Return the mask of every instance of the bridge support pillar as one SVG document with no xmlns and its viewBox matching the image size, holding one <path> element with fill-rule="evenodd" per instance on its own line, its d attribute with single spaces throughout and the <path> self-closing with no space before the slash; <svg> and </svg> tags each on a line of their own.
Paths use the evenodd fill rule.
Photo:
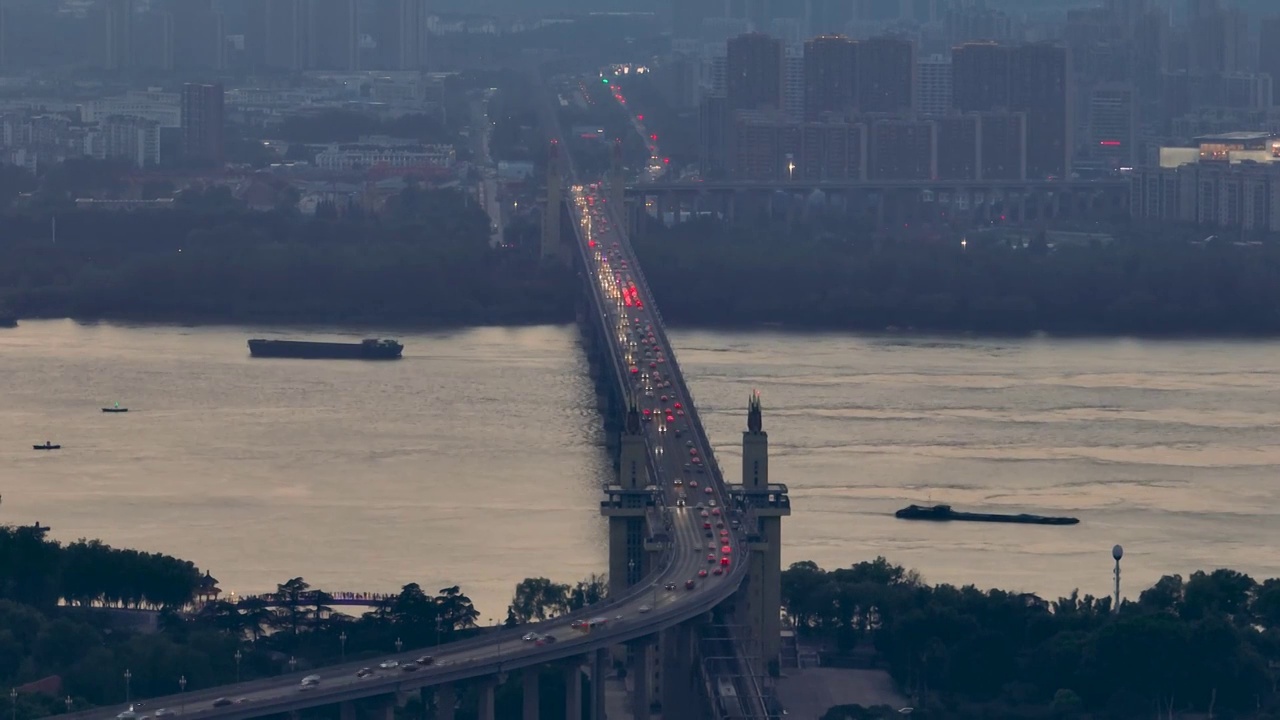
<svg viewBox="0 0 1280 720">
<path fill-rule="evenodd" d="M 565 678 L 565 694 L 566 720 L 582 720 L 582 677 L 580 664 L 576 662 L 571 662 L 564 667 Z"/>
<path fill-rule="evenodd" d="M 340 720 L 356 720 L 356 713 L 354 701 L 345 701 L 340 703 L 339 704 L 339 710 Z"/>
<path fill-rule="evenodd" d="M 651 685 L 653 670 L 653 645 L 647 638 L 632 644 L 630 656 L 632 661 L 629 676 L 632 681 L 633 720 L 649 720 L 652 702 Z"/>
<path fill-rule="evenodd" d="M 539 720 L 540 705 L 539 686 L 539 674 L 537 665 L 523 670 L 522 675 L 522 720 Z"/>
<path fill-rule="evenodd" d="M 435 691 L 436 711 L 436 716 L 437 720 L 454 720 L 456 703 L 457 705 L 455 686 L 451 683 L 446 683 L 436 687 Z"/>
<path fill-rule="evenodd" d="M 606 694 L 605 679 L 610 662 L 610 651 L 606 648 L 601 648 L 592 653 L 592 720 L 606 720 L 605 703 Z"/>
<path fill-rule="evenodd" d="M 660 699 L 664 720 L 690 720 L 697 717 L 693 680 L 694 674 L 691 660 L 694 651 L 692 628 L 687 624 L 681 624 L 663 631 L 660 638 Z"/>
<path fill-rule="evenodd" d="M 495 711 L 495 699 L 496 689 L 498 682 L 497 678 L 491 677 L 487 677 L 482 680 L 479 688 L 478 697 L 478 705 L 477 714 L 478 720 L 496 720 Z"/>
</svg>

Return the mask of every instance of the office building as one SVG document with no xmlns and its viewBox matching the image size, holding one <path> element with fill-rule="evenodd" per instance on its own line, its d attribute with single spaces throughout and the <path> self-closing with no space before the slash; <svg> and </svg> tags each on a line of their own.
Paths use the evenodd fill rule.
<svg viewBox="0 0 1280 720">
<path fill-rule="evenodd" d="M 857 85 L 859 109 L 865 113 L 889 113 L 898 114 L 911 112 L 914 103 L 915 49 L 911 41 L 903 38 L 883 36 L 874 37 L 858 43 L 857 54 Z"/>
<path fill-rule="evenodd" d="M 183 154 L 186 161 L 221 166 L 224 156 L 224 87 L 220 84 L 207 85 L 189 83 L 183 86 L 181 97 L 182 113 L 181 121 Z"/>
<path fill-rule="evenodd" d="M 726 71 L 726 96 L 729 111 L 781 109 L 783 88 L 783 46 L 778 40 L 759 33 L 749 33 L 729 40 L 727 44 Z"/>
<path fill-rule="evenodd" d="M 914 86 L 915 96 L 914 106 L 917 113 L 928 116 L 936 116 L 948 113 L 952 106 L 952 67 L 950 58 L 943 55 L 936 54 L 916 60 L 916 77 Z"/>
<path fill-rule="evenodd" d="M 856 80 L 856 43 L 844 36 L 833 35 L 814 38 L 804 44 L 804 115 L 807 120 L 813 121 L 828 113 L 844 114 L 855 108 L 857 95 Z"/>
</svg>

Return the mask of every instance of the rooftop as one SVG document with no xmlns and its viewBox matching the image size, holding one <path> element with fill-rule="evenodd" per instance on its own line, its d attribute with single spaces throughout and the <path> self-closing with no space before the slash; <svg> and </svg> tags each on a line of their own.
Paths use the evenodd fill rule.
<svg viewBox="0 0 1280 720">
<path fill-rule="evenodd" d="M 1246 131 L 1242 131 L 1200 136 L 1195 138 L 1195 141 L 1200 143 L 1207 142 L 1235 142 L 1264 141 L 1272 137 L 1271 133 L 1266 132 Z"/>
</svg>

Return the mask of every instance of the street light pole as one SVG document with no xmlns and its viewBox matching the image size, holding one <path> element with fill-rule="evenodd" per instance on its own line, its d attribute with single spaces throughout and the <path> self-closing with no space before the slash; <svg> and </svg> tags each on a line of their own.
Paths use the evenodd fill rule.
<svg viewBox="0 0 1280 720">
<path fill-rule="evenodd" d="M 401 638 L 397 637 L 397 638 L 394 644 L 396 648 L 396 652 L 399 653 L 402 651 L 403 645 Z"/>
<path fill-rule="evenodd" d="M 70 695 L 67 695 L 64 701 L 66 708 L 68 714 L 72 713 L 73 701 Z"/>
<path fill-rule="evenodd" d="M 290 671 L 295 673 L 296 669 L 297 663 L 296 657 L 291 656 L 289 661 Z"/>
<path fill-rule="evenodd" d="M 13 720 L 16 720 L 16 702 L 18 694 L 16 688 L 12 688 L 9 695 L 11 699 L 11 704 L 12 716 Z"/>
<path fill-rule="evenodd" d="M 181 696 L 181 710 L 183 715 L 185 715 L 185 691 L 187 683 L 187 680 L 183 674 L 179 679 L 180 692 Z"/>
<path fill-rule="evenodd" d="M 123 676 L 126 684 L 126 704 L 130 703 L 130 689 L 132 674 L 130 670 L 126 669 Z"/>
<path fill-rule="evenodd" d="M 1112 555 L 1115 562 L 1114 571 L 1114 586 L 1115 599 L 1113 608 L 1113 612 L 1119 613 L 1121 595 L 1120 594 L 1120 562 L 1123 556 L 1123 549 L 1121 545 L 1117 544 L 1112 548 Z"/>
<path fill-rule="evenodd" d="M 234 658 L 236 666 L 236 683 L 239 683 L 241 678 L 240 672 L 240 668 L 242 657 L 241 650 L 237 649 L 234 654 Z"/>
<path fill-rule="evenodd" d="M 345 644 L 348 638 L 348 637 L 344 629 L 339 636 L 340 645 L 341 649 L 341 661 L 345 664 Z"/>
</svg>

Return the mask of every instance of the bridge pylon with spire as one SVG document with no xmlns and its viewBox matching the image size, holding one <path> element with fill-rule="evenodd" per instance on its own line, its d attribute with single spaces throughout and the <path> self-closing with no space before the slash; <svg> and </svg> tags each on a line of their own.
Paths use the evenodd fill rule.
<svg viewBox="0 0 1280 720">
<path fill-rule="evenodd" d="M 554 139 L 549 142 L 546 167 L 546 199 L 543 211 L 541 229 L 540 256 L 543 261 L 571 262 L 571 258 L 562 237 L 561 218 L 563 199 L 564 171 L 559 143 Z"/>
<path fill-rule="evenodd" d="M 740 609 L 761 647 L 761 656 L 769 666 L 770 674 L 777 675 L 781 644 L 781 518 L 791 515 L 787 485 L 769 482 L 768 436 L 763 427 L 763 413 L 759 394 L 755 391 L 749 399 L 746 430 L 742 434 L 742 483 L 730 488 L 735 511 L 745 519 L 750 570 L 739 592 Z"/>
</svg>

